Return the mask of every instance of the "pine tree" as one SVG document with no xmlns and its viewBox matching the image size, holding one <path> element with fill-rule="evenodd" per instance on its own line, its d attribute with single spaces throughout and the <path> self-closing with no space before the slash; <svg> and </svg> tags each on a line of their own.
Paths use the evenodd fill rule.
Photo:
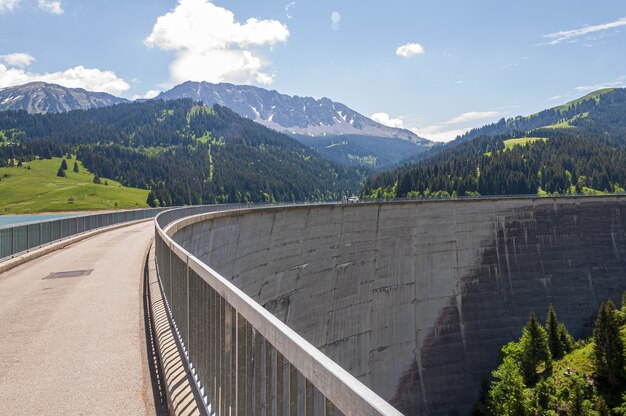
<svg viewBox="0 0 626 416">
<path fill-rule="evenodd" d="M 62 167 L 61 166 L 58 170 L 57 175 L 59 177 L 66 177 L 65 171 L 64 171 Z"/>
<path fill-rule="evenodd" d="M 74 173 L 78 173 L 79 172 L 79 168 L 77 163 L 76 161 L 74 162 L 73 171 Z"/>
<path fill-rule="evenodd" d="M 61 169 L 66 170 L 68 169 L 68 167 L 65 159 L 63 159 L 61 165 Z"/>
<path fill-rule="evenodd" d="M 507 357 L 503 362 L 492 374 L 495 380 L 491 384 L 489 392 L 489 409 L 493 415 L 517 416 L 525 415 L 529 400 L 525 392 L 525 388 L 524 381 L 517 364 L 512 357 Z"/>
<path fill-rule="evenodd" d="M 543 363 L 546 371 L 551 370 L 551 359 L 552 359 L 548 342 L 548 336 L 543 328 L 538 321 L 534 313 L 531 314 L 523 332 L 520 342 L 522 350 L 521 368 L 525 383 L 528 385 L 534 384 L 537 379 L 537 369 L 540 364 Z"/>
<path fill-rule="evenodd" d="M 571 352 L 574 348 L 574 339 L 569 333 L 564 323 L 560 322 L 558 324 L 558 330 L 560 343 L 563 349 L 564 354 Z"/>
<path fill-rule="evenodd" d="M 550 349 L 553 359 L 557 359 L 561 358 L 564 354 L 564 349 L 561 340 L 559 332 L 559 324 L 556 313 L 552 304 L 549 307 L 547 316 L 546 321 L 546 327 L 545 329 L 548 337 L 548 341 Z"/>
<path fill-rule="evenodd" d="M 147 198 L 147 204 L 151 207 L 156 207 L 156 203 L 155 196 L 153 191 L 150 191 Z"/>
<path fill-rule="evenodd" d="M 99 184 L 101 183 L 99 175 L 95 174 L 94 176 L 93 183 L 95 184 Z"/>
<path fill-rule="evenodd" d="M 624 344 L 620 334 L 620 318 L 613 302 L 610 300 L 606 303 L 601 305 L 595 323 L 593 331 L 596 374 L 599 379 L 607 381 L 611 386 L 615 386 L 624 380 Z"/>
</svg>

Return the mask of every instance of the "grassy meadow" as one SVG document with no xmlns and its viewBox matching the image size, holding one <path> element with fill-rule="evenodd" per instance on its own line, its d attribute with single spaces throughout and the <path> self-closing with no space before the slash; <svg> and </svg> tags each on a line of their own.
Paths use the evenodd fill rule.
<svg viewBox="0 0 626 416">
<path fill-rule="evenodd" d="M 145 208 L 148 191 L 140 189 L 124 187 L 120 183 L 110 179 L 101 178 L 101 184 L 93 183 L 94 175 L 84 168 L 82 163 L 78 161 L 79 173 L 73 171 L 75 159 L 66 160 L 68 166 L 65 177 L 56 176 L 62 161 L 61 157 L 44 160 L 37 160 L 23 163 L 21 167 L 6 167 L 0 168 L 0 214 L 12 214 L 69 211 Z"/>
</svg>

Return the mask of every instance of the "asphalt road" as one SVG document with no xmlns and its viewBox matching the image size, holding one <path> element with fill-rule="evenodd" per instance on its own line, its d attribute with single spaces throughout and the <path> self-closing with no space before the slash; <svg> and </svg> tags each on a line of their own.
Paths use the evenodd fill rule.
<svg viewBox="0 0 626 416">
<path fill-rule="evenodd" d="M 13 415 L 136 415 L 155 414 L 146 352 L 143 303 L 143 269 L 146 251 L 154 232 L 153 224 L 149 221 L 100 234 L 26 263 L 0 275 L 0 414 Z"/>
</svg>

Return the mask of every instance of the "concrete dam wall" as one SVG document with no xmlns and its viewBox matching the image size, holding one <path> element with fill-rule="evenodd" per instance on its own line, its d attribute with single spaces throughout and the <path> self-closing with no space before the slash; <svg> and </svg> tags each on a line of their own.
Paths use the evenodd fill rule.
<svg viewBox="0 0 626 416">
<path fill-rule="evenodd" d="M 611 297 L 617 302 L 626 288 L 626 197 L 536 198 L 414 202 L 288 207 L 207 214 L 176 233 L 175 240 L 202 261 L 226 277 L 323 352 L 406 415 L 467 415 L 477 398 L 481 382 L 497 366 L 499 348 L 504 343 L 518 338 L 531 310 L 543 320 L 550 302 L 575 338 L 589 334 L 600 303 Z"/>
</svg>

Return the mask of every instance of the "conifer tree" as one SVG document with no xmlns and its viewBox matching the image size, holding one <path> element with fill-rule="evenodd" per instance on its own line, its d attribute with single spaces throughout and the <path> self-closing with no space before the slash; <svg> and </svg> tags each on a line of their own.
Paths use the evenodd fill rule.
<svg viewBox="0 0 626 416">
<path fill-rule="evenodd" d="M 62 167 L 60 167 L 57 172 L 57 176 L 60 177 L 66 177 L 65 171 L 64 171 Z"/>
<path fill-rule="evenodd" d="M 597 377 L 608 382 L 611 386 L 615 386 L 624 380 L 624 344 L 620 334 L 620 318 L 614 303 L 610 300 L 600 306 L 593 331 L 595 364 Z"/>
<path fill-rule="evenodd" d="M 68 167 L 65 159 L 63 159 L 61 165 L 61 169 L 66 170 L 68 169 Z"/>
<path fill-rule="evenodd" d="M 524 415 L 528 406 L 528 398 L 525 392 L 525 385 L 517 364 L 512 357 L 506 357 L 503 362 L 492 374 L 495 380 L 491 384 L 489 392 L 489 409 L 493 415 L 500 415 L 513 416 Z"/>
<path fill-rule="evenodd" d="M 147 198 L 147 204 L 151 207 L 156 207 L 156 203 L 155 196 L 153 191 L 150 191 Z"/>
<path fill-rule="evenodd" d="M 564 354 L 564 349 L 561 340 L 559 332 L 559 324 L 556 313 L 552 304 L 549 307 L 547 316 L 546 321 L 546 327 L 545 329 L 548 337 L 548 341 L 550 349 L 553 359 L 557 359 L 561 358 Z"/>
<path fill-rule="evenodd" d="M 537 379 L 537 369 L 540 364 L 543 363 L 547 371 L 551 370 L 551 355 L 548 340 L 548 336 L 543 328 L 538 321 L 534 313 L 532 312 L 524 329 L 520 342 L 522 350 L 521 365 L 522 374 L 527 385 L 531 385 L 535 383 Z"/>
<path fill-rule="evenodd" d="M 73 171 L 74 173 L 78 173 L 79 172 L 79 168 L 77 163 L 76 161 L 74 162 Z"/>
</svg>

